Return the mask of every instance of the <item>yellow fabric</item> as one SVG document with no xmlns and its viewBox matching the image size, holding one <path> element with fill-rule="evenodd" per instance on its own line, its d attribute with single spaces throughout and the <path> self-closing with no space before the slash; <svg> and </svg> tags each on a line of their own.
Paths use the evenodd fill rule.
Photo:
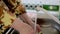
<svg viewBox="0 0 60 34">
<path fill-rule="evenodd" d="M 1 19 L 2 23 L 3 21 L 4 26 L 7 26 L 12 24 L 11 21 L 11 19 L 15 19 L 17 17 L 15 16 L 13 17 L 9 15 L 6 11 L 2 11 L 4 12 L 4 18 Z"/>
<path fill-rule="evenodd" d="M 4 14 L 3 15 L 4 16 L 1 20 L 4 23 L 0 24 L 1 25 L 3 24 L 4 26 L 2 26 L 2 30 L 0 29 L 0 34 L 6 30 L 8 27 L 10 27 L 10 25 L 12 25 L 12 20 L 14 20 L 16 18 L 16 16 L 12 16 L 5 11 L 3 11 Z M 11 19 L 13 19 L 11 20 Z"/>
</svg>

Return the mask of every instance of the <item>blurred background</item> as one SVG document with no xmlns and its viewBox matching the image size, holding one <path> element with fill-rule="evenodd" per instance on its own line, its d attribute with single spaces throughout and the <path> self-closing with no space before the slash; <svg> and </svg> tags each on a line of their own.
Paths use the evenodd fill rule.
<svg viewBox="0 0 60 34">
<path fill-rule="evenodd" d="M 37 24 L 39 24 L 41 28 L 41 32 L 39 33 L 46 34 L 60 34 L 60 0 L 21 0 L 21 2 L 25 8 L 27 12 L 27 14 L 34 22 L 37 21 Z M 42 11 L 44 10 L 39 10 L 35 9 L 37 8 L 37 6 L 42 8 L 46 10 L 47 10 L 48 14 L 52 15 L 59 19 L 59 23 L 58 23 L 55 21 L 48 15 L 44 12 Z M 54 17 L 53 16 L 53 18 L 54 18 Z M 37 18 L 38 19 L 36 19 L 36 18 Z M 55 20 L 56 20 L 56 19 L 55 18 Z"/>
<path fill-rule="evenodd" d="M 44 34 L 60 34 L 60 24 L 55 21 L 45 13 L 41 10 L 39 11 L 36 10 L 36 8 L 37 6 L 42 7 L 42 8 L 47 10 L 48 13 L 54 16 L 60 20 L 60 12 L 59 14 L 60 8 L 60 0 L 22 0 L 22 2 L 26 9 L 28 15 L 34 22 L 35 18 L 36 17 L 37 17 L 37 22 L 41 27 L 41 32 Z M 36 15 L 37 15 L 38 16 L 36 16 Z"/>
</svg>

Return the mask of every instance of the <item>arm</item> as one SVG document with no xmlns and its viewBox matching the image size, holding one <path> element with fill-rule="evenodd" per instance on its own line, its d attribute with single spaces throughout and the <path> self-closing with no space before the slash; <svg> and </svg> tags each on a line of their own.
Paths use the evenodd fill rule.
<svg viewBox="0 0 60 34">
<path fill-rule="evenodd" d="M 23 21 L 24 19 L 24 22 L 29 24 L 33 29 L 34 27 L 34 23 L 29 17 L 26 13 L 25 9 L 22 4 L 21 6 L 20 4 L 20 8 L 18 5 L 17 9 L 19 9 L 22 13 L 23 14 L 19 15 L 19 19 L 20 17 Z M 40 32 L 40 26 L 38 25 L 36 26 L 38 31 Z"/>
</svg>

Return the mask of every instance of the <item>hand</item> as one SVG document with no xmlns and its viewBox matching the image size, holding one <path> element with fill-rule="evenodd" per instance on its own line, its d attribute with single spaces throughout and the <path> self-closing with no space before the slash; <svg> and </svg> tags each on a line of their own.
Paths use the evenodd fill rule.
<svg viewBox="0 0 60 34">
<path fill-rule="evenodd" d="M 18 18 L 16 19 L 15 19 L 14 23 L 10 26 L 12 27 L 18 31 L 21 33 L 19 34 L 35 34 L 35 33 L 32 27 L 29 25 L 25 23 Z"/>
</svg>

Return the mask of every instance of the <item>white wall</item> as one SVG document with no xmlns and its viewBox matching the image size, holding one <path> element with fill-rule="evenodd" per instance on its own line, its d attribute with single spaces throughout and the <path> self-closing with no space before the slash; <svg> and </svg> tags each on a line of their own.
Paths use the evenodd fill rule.
<svg viewBox="0 0 60 34">
<path fill-rule="evenodd" d="M 34 4 L 49 4 L 56 5 L 60 5 L 60 0 L 22 0 L 23 3 L 27 3 Z"/>
</svg>

